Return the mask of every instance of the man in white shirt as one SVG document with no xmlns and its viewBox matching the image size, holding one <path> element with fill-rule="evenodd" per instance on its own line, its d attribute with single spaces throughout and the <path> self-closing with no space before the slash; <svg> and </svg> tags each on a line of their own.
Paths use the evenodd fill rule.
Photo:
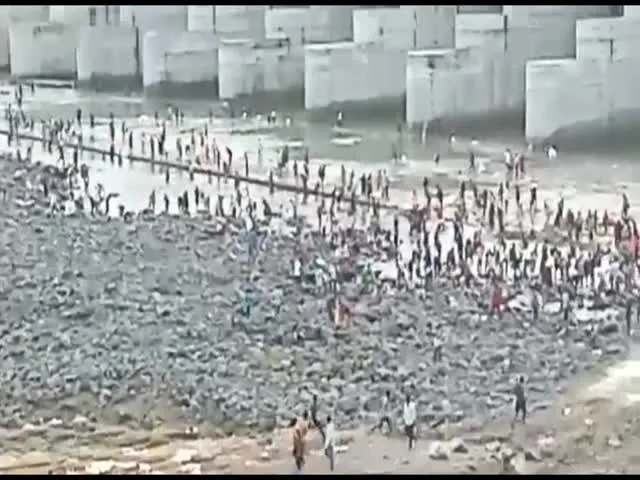
<svg viewBox="0 0 640 480">
<path fill-rule="evenodd" d="M 408 439 L 408 444 L 409 450 L 413 449 L 415 445 L 416 435 L 415 428 L 416 418 L 417 418 L 415 402 L 411 400 L 410 394 L 407 394 L 405 403 L 403 409 L 403 417 L 405 429 L 405 433 Z"/>
<path fill-rule="evenodd" d="M 325 429 L 325 437 L 324 452 L 325 456 L 329 459 L 329 463 L 330 471 L 334 471 L 335 445 L 335 428 L 330 415 L 327 417 Z"/>
</svg>

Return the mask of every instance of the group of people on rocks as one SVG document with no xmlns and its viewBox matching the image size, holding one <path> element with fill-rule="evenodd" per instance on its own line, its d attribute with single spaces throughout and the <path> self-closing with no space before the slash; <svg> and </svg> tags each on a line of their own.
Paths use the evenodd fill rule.
<svg viewBox="0 0 640 480">
<path fill-rule="evenodd" d="M 214 176 L 219 190 L 208 194 L 202 186 L 186 190 L 175 199 L 180 214 L 200 212 L 222 218 L 243 219 L 249 233 L 274 219 L 287 220 L 296 225 L 296 234 L 302 243 L 308 241 L 310 232 L 302 227 L 300 208 L 315 208 L 315 233 L 332 249 L 333 257 L 324 259 L 329 274 L 319 276 L 319 295 L 330 296 L 327 308 L 330 319 L 352 309 L 340 297 L 344 269 L 365 260 L 357 279 L 362 285 L 364 294 L 382 295 L 393 290 L 408 290 L 423 296 L 443 282 L 452 282 L 464 291 L 486 291 L 486 312 L 500 314 L 508 309 L 509 287 L 515 293 L 528 292 L 530 314 L 535 320 L 546 300 L 560 297 L 567 322 L 574 307 L 586 296 L 604 297 L 634 290 L 639 282 L 638 257 L 640 243 L 636 221 L 630 216 L 630 202 L 624 193 L 619 216 L 605 210 L 574 211 L 560 198 L 553 209 L 548 200 L 542 202 L 543 223 L 539 221 L 540 211 L 538 185 L 530 179 L 534 166 L 528 165 L 527 154 L 504 151 L 504 176 L 494 188 L 480 186 L 476 179 L 480 175 L 475 147 L 470 149 L 468 170 L 455 193 L 447 195 L 434 178 L 422 178 L 422 192 L 412 191 L 412 205 L 394 206 L 387 169 L 359 173 L 341 166 L 335 180 L 328 177 L 331 165 L 320 164 L 313 170 L 308 148 L 296 157 L 288 145 L 283 146 L 265 177 L 252 172 L 250 154 L 235 156 L 231 147 L 220 145 L 210 130 L 211 112 L 208 120 L 175 137 L 175 148 L 169 148 L 169 128 L 185 126 L 185 111 L 170 107 L 165 118 L 158 113 L 146 118 L 151 127 L 140 129 L 110 114 L 107 119 L 108 147 L 101 151 L 95 144 L 98 123 L 91 113 L 86 126 L 82 109 L 78 108 L 74 119 L 53 118 L 40 121 L 40 135 L 34 133 L 38 122 L 23 111 L 23 86 L 16 87 L 16 107 L 10 104 L 5 110 L 8 146 L 14 147 L 17 161 L 32 161 L 34 142 L 40 143 L 43 151 L 56 157 L 67 184 L 70 201 L 80 209 L 88 198 L 91 215 L 109 215 L 111 202 L 119 193 L 106 193 L 103 185 L 90 183 L 90 165 L 81 162 L 84 152 L 98 154 L 105 161 L 121 166 L 125 158 L 145 157 L 153 168 L 164 168 L 164 184 L 171 183 L 171 170 L 186 169 L 193 182 L 197 173 L 206 175 L 211 185 Z M 335 452 L 335 430 L 331 416 L 321 423 L 317 417 L 317 397 L 310 415 L 303 413 L 293 427 L 293 455 L 297 469 L 302 470 L 305 458 L 305 440 L 310 426 L 317 428 L 323 438 L 325 452 L 333 471 Z M 403 417 L 410 450 L 416 444 L 416 403 L 407 394 Z M 371 259 L 361 253 L 363 241 L 375 250 L 378 262 L 393 266 L 394 275 L 384 274 Z M 384 393 L 379 427 L 392 427 L 390 392 Z M 52 215 L 61 209 L 49 179 L 43 178 L 41 188 L 50 203 Z M 527 415 L 523 381 L 519 380 L 515 388 L 517 414 Z M 292 276 L 301 279 L 307 261 L 303 249 L 292 261 Z M 433 341 L 434 363 L 442 360 L 447 344 L 435 331 Z M 288 204 L 282 201 L 275 209 L 269 201 L 276 191 L 284 188 L 294 192 Z M 261 199 L 252 195 L 246 184 L 255 183 L 269 190 Z M 156 213 L 158 190 L 149 193 L 147 212 Z M 168 212 L 171 201 L 168 193 L 162 193 L 162 211 Z M 263 153 L 261 143 L 256 153 L 259 171 L 263 171 Z M 256 261 L 257 242 L 251 241 L 249 261 Z M 124 205 L 118 205 L 119 216 L 131 219 Z M 242 309 L 244 316 L 251 316 L 251 300 Z M 608 246 L 598 240 L 604 235 L 614 237 Z M 269 125 L 278 123 L 275 112 L 268 116 Z M 437 154 L 433 160 L 439 167 L 445 160 Z M 234 188 L 226 190 L 219 188 L 222 182 Z M 403 223 L 408 226 L 408 232 L 401 231 Z M 633 306 L 629 300 L 627 319 Z M 337 123 L 345 122 L 340 112 Z"/>
</svg>

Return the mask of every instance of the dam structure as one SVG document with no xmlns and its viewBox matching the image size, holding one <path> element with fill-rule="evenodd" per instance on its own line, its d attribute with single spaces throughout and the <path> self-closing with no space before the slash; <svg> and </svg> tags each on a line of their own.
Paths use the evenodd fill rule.
<svg viewBox="0 0 640 480">
<path fill-rule="evenodd" d="M 575 33 L 576 51 L 574 55 L 559 59 L 531 61 L 527 63 L 526 76 L 526 112 L 525 135 L 529 141 L 534 143 L 583 140 L 587 138 L 597 139 L 616 132 L 624 134 L 636 129 L 640 122 L 640 91 L 637 87 L 640 77 L 640 53 L 636 50 L 640 42 L 640 7 L 624 5 L 618 17 L 581 19 L 577 21 Z"/>
<path fill-rule="evenodd" d="M 460 13 L 456 15 L 454 48 L 415 50 L 408 52 L 406 67 L 406 92 L 405 119 L 407 124 L 418 127 L 462 128 L 468 123 L 477 128 L 479 118 L 484 120 L 484 126 L 493 127 L 497 121 L 524 128 L 525 102 L 527 98 L 527 63 L 533 60 L 551 60 L 573 55 L 576 49 L 576 22 L 582 19 L 610 17 L 611 6 L 521 6 L 503 5 L 502 12 Z"/>
<path fill-rule="evenodd" d="M 375 106 L 389 107 L 400 112 L 406 88 L 406 60 L 408 51 L 419 48 L 452 48 L 454 45 L 456 6 L 403 6 L 395 7 L 368 8 L 355 9 L 352 14 L 353 38 L 349 41 L 306 45 L 304 56 L 304 103 L 306 111 L 317 112 L 339 109 L 343 110 L 364 107 L 368 110 Z"/>
</svg>

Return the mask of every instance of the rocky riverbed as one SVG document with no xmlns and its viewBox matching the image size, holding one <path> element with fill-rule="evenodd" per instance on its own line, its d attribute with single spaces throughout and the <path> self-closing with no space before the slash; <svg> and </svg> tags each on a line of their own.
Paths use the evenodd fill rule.
<svg viewBox="0 0 640 480">
<path fill-rule="evenodd" d="M 226 234 L 217 236 L 217 220 L 166 216 L 141 216 L 129 222 L 113 219 L 49 215 L 38 177 L 52 174 L 54 168 L 0 160 L 0 169 L 7 195 L 1 207 L 0 253 L 1 355 L 0 428 L 56 417 L 69 420 L 79 415 L 106 422 L 137 423 L 168 421 L 216 425 L 228 434 L 243 429 L 266 430 L 287 424 L 292 416 L 308 407 L 312 393 L 318 393 L 321 412 L 332 411 L 340 427 L 351 427 L 373 419 L 385 388 L 393 392 L 399 416 L 404 392 L 417 396 L 420 422 L 478 422 L 501 413 L 511 402 L 511 391 L 516 375 L 526 375 L 532 410 L 545 408 L 551 395 L 573 374 L 604 358 L 614 358 L 625 351 L 625 341 L 616 319 L 594 325 L 599 334 L 587 334 L 590 322 L 563 330 L 560 314 L 547 314 L 534 324 L 523 316 L 485 317 L 484 292 L 475 293 L 442 285 L 422 298 L 408 293 L 395 293 L 379 298 L 354 293 L 357 288 L 346 281 L 345 288 L 357 311 L 354 325 L 346 331 L 336 331 L 326 314 L 326 296 L 289 278 L 289 262 L 302 247 L 307 258 L 321 254 L 325 247 L 317 241 L 302 245 L 292 235 L 272 233 L 267 238 L 256 263 L 250 265 L 241 227 L 229 224 Z M 256 305 L 250 319 L 239 315 L 241 292 L 250 289 Z M 431 362 L 434 327 L 445 340 L 443 361 Z"/>
</svg>

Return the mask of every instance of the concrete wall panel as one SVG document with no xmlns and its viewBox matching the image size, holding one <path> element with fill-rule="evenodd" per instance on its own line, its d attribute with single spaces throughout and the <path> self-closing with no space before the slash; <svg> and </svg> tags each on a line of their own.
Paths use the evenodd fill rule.
<svg viewBox="0 0 640 480">
<path fill-rule="evenodd" d="M 406 87 L 406 120 L 408 124 L 424 124 L 443 116 L 447 113 L 451 95 L 440 82 L 445 78 L 447 72 L 454 70 L 456 62 L 454 49 L 443 49 L 441 50 L 432 50 L 410 51 L 407 58 Z M 434 94 L 439 91 L 439 95 Z"/>
<path fill-rule="evenodd" d="M 250 39 L 243 39 L 232 40 L 222 39 L 218 53 L 219 71 L 220 71 L 219 82 L 219 94 L 221 99 L 230 99 L 249 91 L 254 87 L 248 83 L 250 82 L 245 73 L 252 67 L 252 61 L 254 58 L 254 42 Z"/>
<path fill-rule="evenodd" d="M 406 88 L 406 60 L 403 51 L 388 49 L 378 43 L 369 44 L 341 43 L 339 44 L 309 45 L 305 47 L 305 108 L 309 110 L 326 108 L 340 103 L 375 101 L 402 96 Z"/>
<path fill-rule="evenodd" d="M 215 8 L 215 17 L 216 31 L 220 38 L 226 38 L 251 39 L 256 41 L 260 41 L 266 38 L 265 27 L 265 18 L 266 6 L 262 5 L 252 6 L 218 5 Z"/>
<path fill-rule="evenodd" d="M 78 45 L 76 52 L 77 66 L 77 79 L 79 84 L 102 89 L 137 86 L 139 71 L 138 45 L 137 29 L 133 27 L 96 26 L 92 27 L 80 27 Z"/>
<path fill-rule="evenodd" d="M 353 16 L 354 6 L 330 5 L 311 5 L 309 8 L 309 23 L 305 33 L 308 42 L 322 43 L 351 41 L 353 38 Z"/>
<path fill-rule="evenodd" d="M 190 31 L 215 31 L 215 10 L 214 6 L 206 5 L 187 5 L 187 29 Z"/>
<path fill-rule="evenodd" d="M 142 34 L 149 31 L 183 31 L 187 29 L 187 6 L 182 5 L 162 5 L 152 6 L 130 5 L 122 5 L 120 8 L 120 26 L 135 26 L 139 28 Z"/>
<path fill-rule="evenodd" d="M 609 89 L 606 63 L 599 60 L 587 59 L 582 60 L 572 59 L 562 59 L 560 60 L 545 60 L 531 61 L 527 63 L 527 88 L 525 133 L 528 140 L 538 141 L 543 140 L 563 129 L 579 124 L 606 122 L 607 117 Z"/>
<path fill-rule="evenodd" d="M 0 6 L 1 11 L 0 20 L 1 36 L 0 55 L 0 59 L 3 67 L 9 68 L 9 26 L 11 22 L 25 21 L 32 22 L 48 22 L 50 18 L 50 6 L 46 5 L 9 5 L 5 6 Z"/>
<path fill-rule="evenodd" d="M 264 19 L 265 23 L 265 34 L 267 38 L 276 38 L 283 35 L 294 45 L 302 45 L 306 40 L 306 32 L 309 21 L 309 8 L 280 8 L 278 9 L 271 9 L 266 11 Z"/>
<path fill-rule="evenodd" d="M 640 17 L 640 5 L 624 5 L 624 16 L 627 17 Z"/>
<path fill-rule="evenodd" d="M 502 5 L 458 5 L 458 13 L 485 13 L 502 14 Z"/>
<path fill-rule="evenodd" d="M 401 7 L 410 9 L 416 21 L 416 47 L 421 49 L 442 48 L 453 48 L 455 44 L 455 32 L 456 10 L 455 6 L 438 5 L 434 6 L 430 5 L 419 6 Z"/>
<path fill-rule="evenodd" d="M 630 55 L 639 55 L 637 48 L 640 37 L 640 17 L 619 17 L 617 18 L 607 18 L 579 20 L 576 26 L 577 58 L 607 58 L 611 59 L 624 58 Z"/>
<path fill-rule="evenodd" d="M 58 23 L 17 21 L 10 24 L 9 29 L 10 55 L 10 67 L 12 75 L 18 77 L 38 77 L 36 76 L 67 78 L 76 78 L 76 49 L 78 38 L 78 28 Z"/>
<path fill-rule="evenodd" d="M 527 59 L 544 59 L 574 57 L 576 53 L 576 21 L 585 18 L 610 16 L 610 7 L 605 5 L 583 6 L 561 5 L 533 5 L 513 6 L 507 5 L 504 9 L 509 28 L 522 28 L 528 30 L 528 51 Z"/>
<path fill-rule="evenodd" d="M 142 57 L 143 85 L 145 89 L 161 86 L 197 85 L 210 86 L 210 93 L 213 94 L 218 72 L 218 62 L 217 51 L 219 44 L 218 37 L 212 32 L 185 31 L 181 32 L 148 32 L 144 34 L 142 45 Z"/>
<path fill-rule="evenodd" d="M 285 93 L 301 90 L 304 82 L 304 51 L 302 46 L 291 45 L 287 40 L 272 40 L 258 43 L 248 39 L 222 40 L 219 51 L 219 74 L 220 98 L 227 99 L 232 99 L 243 96 L 267 93 Z"/>
<path fill-rule="evenodd" d="M 49 6 L 26 6 L 6 5 L 0 7 L 0 69 L 9 69 L 9 26 L 11 21 L 16 21 L 20 20 L 44 22 L 49 20 Z"/>
</svg>

